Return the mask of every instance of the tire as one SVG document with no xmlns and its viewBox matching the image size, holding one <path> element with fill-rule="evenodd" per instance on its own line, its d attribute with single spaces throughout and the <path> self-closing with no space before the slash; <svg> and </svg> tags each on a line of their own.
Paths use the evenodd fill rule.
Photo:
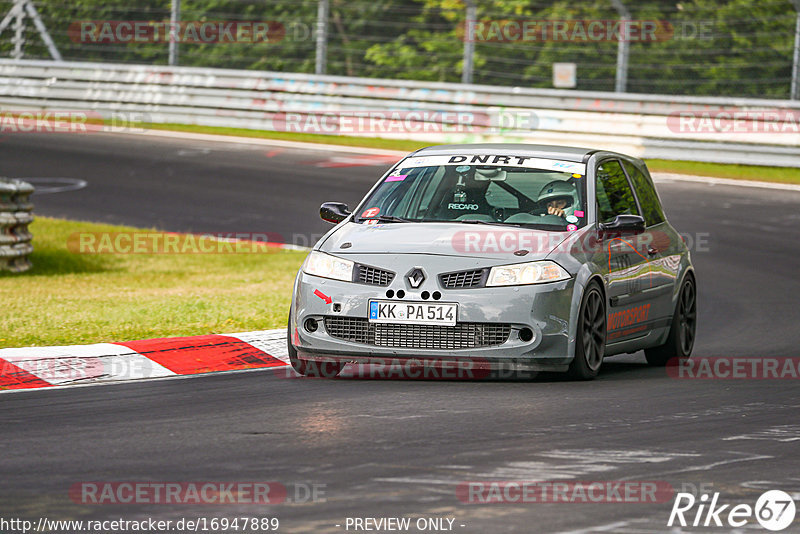
<svg viewBox="0 0 800 534">
<path fill-rule="evenodd" d="M 332 362 L 320 362 L 305 360 L 298 357 L 297 352 L 291 341 L 291 321 L 287 326 L 287 349 L 291 366 L 299 374 L 303 376 L 332 378 L 336 377 L 343 368 L 343 364 Z"/>
<path fill-rule="evenodd" d="M 671 359 L 684 360 L 690 357 L 695 339 L 696 327 L 696 307 L 697 303 L 696 294 L 696 285 L 693 277 L 688 274 L 681 286 L 666 343 L 660 346 L 645 350 L 646 361 L 652 366 L 666 366 Z"/>
<path fill-rule="evenodd" d="M 605 354 L 606 334 L 606 306 L 605 299 L 599 285 L 595 282 L 591 282 L 584 292 L 579 311 L 576 337 L 575 356 L 568 369 L 568 374 L 571 378 L 579 380 L 592 380 L 598 375 Z"/>
</svg>

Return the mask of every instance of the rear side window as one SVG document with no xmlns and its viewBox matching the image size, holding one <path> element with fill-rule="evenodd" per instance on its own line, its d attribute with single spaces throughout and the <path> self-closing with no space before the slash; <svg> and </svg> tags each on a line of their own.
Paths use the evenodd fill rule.
<svg viewBox="0 0 800 534">
<path fill-rule="evenodd" d="M 652 181 L 630 162 L 624 160 L 623 164 L 634 185 L 636 192 L 647 226 L 656 225 L 665 221 L 664 213 Z"/>
<path fill-rule="evenodd" d="M 626 214 L 639 215 L 639 211 L 632 190 L 625 174 L 618 160 L 603 161 L 597 168 L 597 183 L 596 192 L 598 208 L 598 221 L 603 222 L 610 222 L 618 215 Z"/>
</svg>

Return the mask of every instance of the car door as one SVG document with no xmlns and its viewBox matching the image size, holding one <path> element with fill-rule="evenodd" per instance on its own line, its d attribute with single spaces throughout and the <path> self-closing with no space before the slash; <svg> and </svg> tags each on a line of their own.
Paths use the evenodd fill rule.
<svg viewBox="0 0 800 534">
<path fill-rule="evenodd" d="M 644 289 L 645 296 L 651 302 L 650 317 L 653 321 L 671 318 L 673 312 L 672 295 L 677 278 L 681 257 L 676 251 L 680 247 L 676 241 L 681 238 L 671 227 L 667 221 L 652 180 L 646 170 L 640 168 L 632 162 L 623 160 L 623 166 L 634 188 L 634 192 L 645 220 L 646 230 L 640 237 L 643 246 L 646 250 L 650 269 L 650 287 Z"/>
<path fill-rule="evenodd" d="M 608 342 L 612 343 L 637 338 L 648 334 L 650 330 L 650 305 L 644 289 L 650 289 L 651 275 L 647 254 L 646 241 L 639 235 L 617 235 L 606 234 L 601 237 L 606 264 L 609 305 L 607 322 Z M 613 158 L 599 162 L 596 171 L 596 187 L 597 219 L 599 223 L 607 223 L 613 221 L 619 214 L 641 215 L 641 211 L 629 179 L 619 159 Z"/>
</svg>

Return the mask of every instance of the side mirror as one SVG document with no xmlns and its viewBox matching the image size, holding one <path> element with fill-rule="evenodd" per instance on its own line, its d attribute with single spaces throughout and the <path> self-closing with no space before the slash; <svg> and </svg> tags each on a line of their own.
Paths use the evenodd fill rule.
<svg viewBox="0 0 800 534">
<path fill-rule="evenodd" d="M 321 205 L 320 210 L 320 217 L 326 221 L 334 224 L 338 224 L 348 217 L 351 213 L 346 204 L 337 202 L 326 202 Z"/>
<path fill-rule="evenodd" d="M 601 223 L 597 226 L 601 232 L 606 233 L 633 234 L 638 234 L 645 231 L 645 222 L 642 216 L 625 214 L 616 216 L 613 221 L 606 223 Z"/>
</svg>

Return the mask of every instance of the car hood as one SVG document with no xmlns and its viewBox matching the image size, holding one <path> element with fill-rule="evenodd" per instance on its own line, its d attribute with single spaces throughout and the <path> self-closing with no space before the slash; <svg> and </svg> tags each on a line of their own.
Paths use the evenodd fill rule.
<svg viewBox="0 0 800 534">
<path fill-rule="evenodd" d="M 347 222 L 335 230 L 320 246 L 320 250 L 337 255 L 366 254 L 419 254 L 470 257 L 492 259 L 511 259 L 519 261 L 543 259 L 569 236 L 569 232 L 553 232 L 508 226 L 475 225 L 456 223 L 387 223 L 372 226 Z M 530 251 L 527 255 L 520 256 L 513 253 L 520 250 Z"/>
</svg>

